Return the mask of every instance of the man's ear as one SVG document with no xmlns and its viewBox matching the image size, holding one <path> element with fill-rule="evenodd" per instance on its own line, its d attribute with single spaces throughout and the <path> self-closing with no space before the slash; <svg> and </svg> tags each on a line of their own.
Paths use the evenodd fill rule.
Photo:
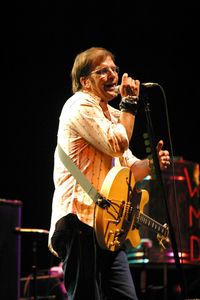
<svg viewBox="0 0 200 300">
<path fill-rule="evenodd" d="M 82 88 L 89 89 L 90 87 L 90 81 L 88 77 L 81 77 L 80 79 L 81 85 L 84 87 Z"/>
</svg>

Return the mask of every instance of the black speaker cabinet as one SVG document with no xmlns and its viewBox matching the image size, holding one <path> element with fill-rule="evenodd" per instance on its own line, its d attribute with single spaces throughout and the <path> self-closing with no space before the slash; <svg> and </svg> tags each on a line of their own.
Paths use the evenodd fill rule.
<svg viewBox="0 0 200 300">
<path fill-rule="evenodd" d="M 18 200 L 8 200 L 0 199 L 0 299 L 5 300 L 20 300 L 20 268 L 21 260 L 20 262 L 21 245 L 20 236 L 15 232 L 15 228 L 21 226 L 21 214 L 22 202 Z"/>
</svg>

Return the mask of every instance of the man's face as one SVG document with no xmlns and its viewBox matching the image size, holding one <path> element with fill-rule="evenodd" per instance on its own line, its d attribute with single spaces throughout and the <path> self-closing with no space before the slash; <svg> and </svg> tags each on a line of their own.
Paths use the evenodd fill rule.
<svg viewBox="0 0 200 300">
<path fill-rule="evenodd" d="M 89 77 L 90 83 L 90 92 L 99 97 L 104 101 L 107 102 L 111 100 L 116 97 L 116 93 L 115 88 L 118 82 L 118 73 L 119 69 L 109 55 L 100 65 L 96 66 L 94 70 L 90 73 Z"/>
</svg>

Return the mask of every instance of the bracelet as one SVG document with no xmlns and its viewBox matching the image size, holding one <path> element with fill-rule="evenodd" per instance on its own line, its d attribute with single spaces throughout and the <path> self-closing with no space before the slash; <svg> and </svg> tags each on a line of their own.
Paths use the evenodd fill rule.
<svg viewBox="0 0 200 300">
<path fill-rule="evenodd" d="M 138 102 L 139 98 L 138 96 L 136 96 L 128 95 L 124 97 L 123 96 L 122 101 L 127 101 L 125 100 L 136 102 Z"/>
<path fill-rule="evenodd" d="M 129 96 L 122 98 L 122 100 L 119 105 L 120 111 L 123 112 L 128 112 L 134 115 L 138 114 L 137 113 L 138 103 L 136 100 L 136 97 L 138 100 L 138 97 L 134 96 Z M 133 100 L 130 100 L 131 99 Z"/>
</svg>

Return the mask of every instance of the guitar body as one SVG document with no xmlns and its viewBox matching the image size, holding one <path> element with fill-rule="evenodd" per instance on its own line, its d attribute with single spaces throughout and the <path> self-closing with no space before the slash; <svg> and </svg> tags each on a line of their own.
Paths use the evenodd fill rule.
<svg viewBox="0 0 200 300">
<path fill-rule="evenodd" d="M 106 249 L 111 251 L 115 251 L 122 247 L 125 242 L 133 247 L 137 247 L 140 242 L 140 237 L 138 228 L 135 225 L 135 220 L 137 211 L 142 211 L 149 198 L 147 190 L 137 190 L 135 187 L 135 181 L 133 176 L 131 176 L 130 168 L 126 167 L 113 167 L 108 173 L 103 183 L 100 194 L 110 202 L 110 204 L 103 208 L 97 205 L 95 209 L 95 227 L 97 240 L 101 248 Z"/>
</svg>

